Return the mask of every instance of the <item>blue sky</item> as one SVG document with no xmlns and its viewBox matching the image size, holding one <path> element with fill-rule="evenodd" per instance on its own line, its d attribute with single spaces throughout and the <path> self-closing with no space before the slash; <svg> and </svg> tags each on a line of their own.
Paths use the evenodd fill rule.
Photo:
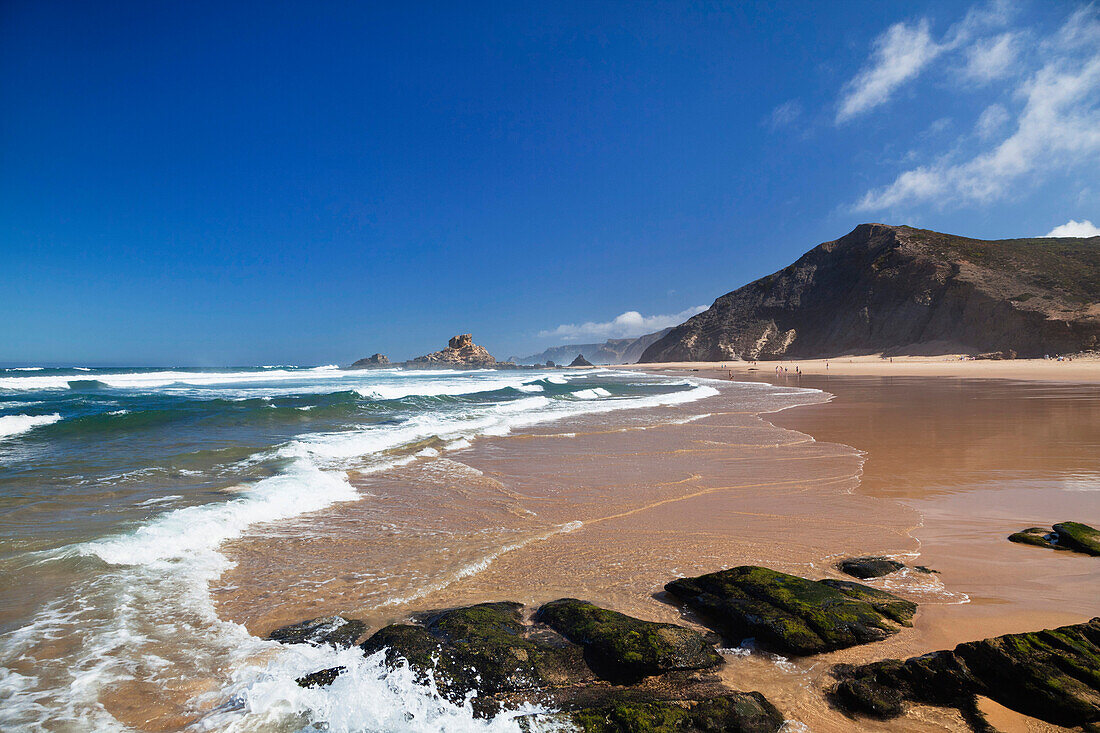
<svg viewBox="0 0 1100 733">
<path fill-rule="evenodd" d="M 901 223 L 982 238 L 1089 232 L 1100 212 L 1100 9 L 1074 2 L 592 3 L 373 4 L 369 3 L 9 2 L 0 11 L 0 359 L 23 363 L 156 364 L 343 363 L 378 350 L 401 359 L 439 348 L 456 332 L 470 332 L 499 358 L 573 340 L 596 341 L 663 327 L 865 221 Z"/>
</svg>

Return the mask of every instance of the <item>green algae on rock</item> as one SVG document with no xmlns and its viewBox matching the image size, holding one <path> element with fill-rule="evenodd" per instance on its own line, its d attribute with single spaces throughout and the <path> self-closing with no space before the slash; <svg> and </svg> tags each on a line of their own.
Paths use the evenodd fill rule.
<svg viewBox="0 0 1100 733">
<path fill-rule="evenodd" d="M 674 670 L 692 670 L 709 668 L 722 664 L 722 658 L 700 634 L 692 630 L 672 624 L 649 622 L 596 606 L 588 602 L 574 599 L 560 599 L 543 605 L 536 614 L 535 620 L 546 624 L 585 650 L 585 661 L 600 677 L 613 681 L 632 681 Z"/>
<path fill-rule="evenodd" d="M 840 681 L 829 695 L 838 706 L 848 712 L 890 719 L 903 713 L 905 701 L 956 707 L 966 714 L 975 709 L 975 695 L 983 695 L 1008 708 L 1060 726 L 1100 726 L 1100 616 L 1088 622 L 1030 633 L 1007 635 L 958 645 L 953 651 L 940 651 L 902 661 L 888 660 L 860 666 L 837 665 L 832 672 Z"/>
<path fill-rule="evenodd" d="M 897 632 L 900 626 L 909 626 L 917 605 L 883 591 L 844 581 L 815 581 L 757 566 L 741 566 L 693 578 L 682 578 L 664 586 L 669 593 L 699 613 L 702 621 L 734 644 L 752 636 L 760 644 L 780 653 L 803 656 L 881 640 Z"/>
<path fill-rule="evenodd" d="M 1051 531 L 1040 527 L 1029 528 L 1009 535 L 1008 540 L 1016 543 L 1033 545 L 1061 550 L 1069 550 L 1094 556 L 1100 556 L 1100 530 L 1079 522 L 1067 521 L 1053 525 Z"/>
<path fill-rule="evenodd" d="M 601 706 L 581 709 L 568 714 L 569 721 L 586 733 L 689 733 L 697 731 L 727 731 L 731 733 L 775 733 L 783 726 L 784 716 L 759 692 L 741 693 L 737 692 L 702 701 L 641 701 L 626 699 L 612 700 Z"/>
<path fill-rule="evenodd" d="M 439 690 L 451 700 L 461 700 L 470 692 L 479 692 L 478 704 L 488 704 L 485 697 L 501 693 L 550 688 L 578 678 L 593 678 L 584 666 L 579 648 L 565 643 L 557 644 L 531 636 L 521 617 L 522 604 L 511 602 L 494 602 L 443 611 L 424 618 L 423 625 L 395 624 L 382 628 L 359 646 L 368 655 L 384 649 L 390 664 L 397 664 L 402 658 L 413 668 L 424 673 L 434 669 Z"/>
</svg>

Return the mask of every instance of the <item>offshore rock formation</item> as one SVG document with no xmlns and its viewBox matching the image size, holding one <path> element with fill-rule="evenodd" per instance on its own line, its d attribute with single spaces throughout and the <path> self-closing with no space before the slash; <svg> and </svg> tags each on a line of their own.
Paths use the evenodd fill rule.
<svg viewBox="0 0 1100 733">
<path fill-rule="evenodd" d="M 995 353 L 1032 357 L 1094 349 L 1100 341 L 1100 238 L 1044 238 L 983 241 L 902 226 L 863 224 L 842 238 L 819 245 L 788 267 L 718 298 L 710 308 L 677 327 L 645 349 L 640 362 L 703 361 L 824 357 L 858 353 Z"/>
<path fill-rule="evenodd" d="M 888 660 L 860 666 L 838 665 L 832 671 L 840 681 L 830 694 L 835 703 L 844 710 L 880 718 L 894 718 L 904 713 L 906 701 L 956 707 L 965 714 L 976 729 L 984 729 L 974 696 L 983 695 L 1011 709 L 1060 726 L 1081 726 L 1091 731 L 1100 726 L 1100 617 L 1089 622 L 1031 633 L 1013 634 L 961 644 L 951 651 L 940 651 L 902 661 Z"/>
<path fill-rule="evenodd" d="M 497 364 L 496 359 L 484 348 L 473 343 L 471 334 L 461 334 L 451 338 L 447 347 L 439 351 L 424 355 L 407 362 L 407 366 L 481 367 L 491 367 Z"/>
<path fill-rule="evenodd" d="M 350 369 L 358 369 L 384 367 L 390 366 L 390 361 L 387 356 L 380 353 L 376 353 L 370 357 L 360 359 L 350 365 Z"/>
<path fill-rule="evenodd" d="M 578 354 L 576 358 L 568 365 L 571 367 L 590 367 L 595 366 L 586 359 L 582 354 Z"/>
</svg>

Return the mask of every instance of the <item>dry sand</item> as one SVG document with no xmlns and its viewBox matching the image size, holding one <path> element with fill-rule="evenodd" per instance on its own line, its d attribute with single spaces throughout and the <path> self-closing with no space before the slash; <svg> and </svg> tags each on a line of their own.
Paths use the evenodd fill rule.
<svg viewBox="0 0 1100 733">
<path fill-rule="evenodd" d="M 833 359 L 818 359 L 746 362 L 676 362 L 672 363 L 620 365 L 619 368 L 648 371 L 694 371 L 709 372 L 708 376 L 726 377 L 731 370 L 735 375 L 773 374 L 776 366 L 786 367 L 793 374 L 797 366 L 806 375 L 835 375 L 979 378 L 1008 379 L 1033 381 L 1100 382 L 1100 357 L 1078 358 L 1068 361 L 1050 359 L 980 360 L 967 358 L 962 355 L 885 357 L 878 355 L 856 356 L 844 356 Z"/>
</svg>

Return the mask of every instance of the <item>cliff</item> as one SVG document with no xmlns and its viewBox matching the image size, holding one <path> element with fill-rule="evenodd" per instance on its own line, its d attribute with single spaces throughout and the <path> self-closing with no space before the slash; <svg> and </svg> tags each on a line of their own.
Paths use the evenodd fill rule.
<svg viewBox="0 0 1100 733">
<path fill-rule="evenodd" d="M 1042 238 L 983 241 L 902 226 L 863 224 L 842 238 L 819 245 L 786 268 L 718 298 L 710 308 L 670 331 L 643 351 L 641 362 L 696 361 L 824 357 L 860 353 L 928 354 L 1014 351 L 1023 358 L 1093 349 L 1100 341 L 1100 238 Z"/>
</svg>

